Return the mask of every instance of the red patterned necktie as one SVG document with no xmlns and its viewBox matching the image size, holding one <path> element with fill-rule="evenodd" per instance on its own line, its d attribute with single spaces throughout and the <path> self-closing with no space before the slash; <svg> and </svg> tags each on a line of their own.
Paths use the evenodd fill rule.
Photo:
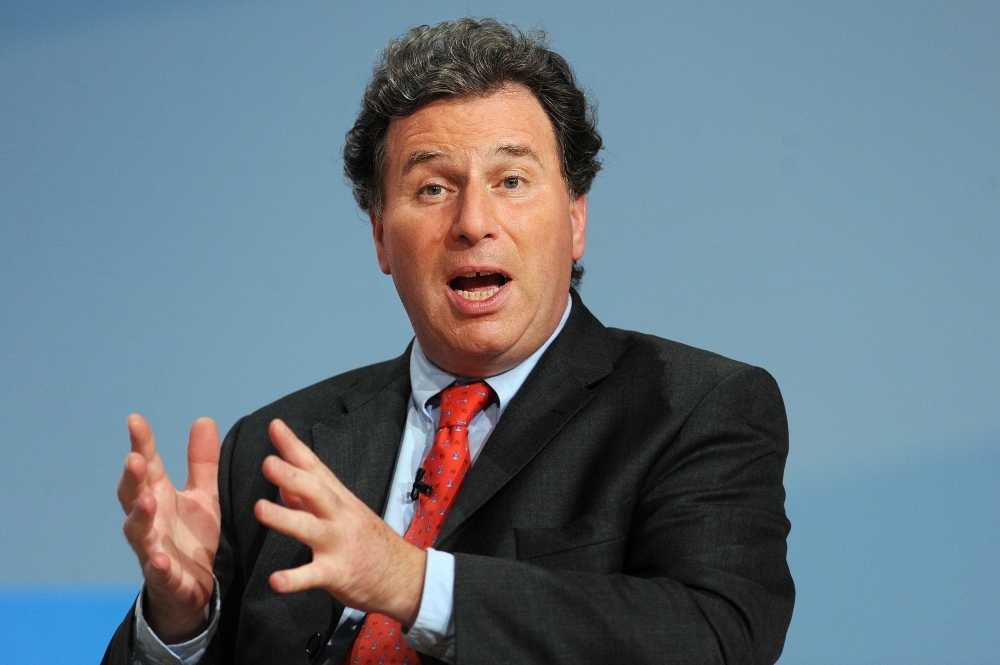
<svg viewBox="0 0 1000 665">
<path fill-rule="evenodd" d="M 478 382 L 450 387 L 441 393 L 440 418 L 434 441 L 414 484 L 414 498 L 419 497 L 415 513 L 405 536 L 406 540 L 423 549 L 433 545 L 471 464 L 467 426 L 488 402 L 492 391 L 486 383 Z M 418 654 L 406 645 L 399 622 L 379 613 L 368 613 L 351 650 L 344 659 L 344 665 L 418 665 Z"/>
</svg>

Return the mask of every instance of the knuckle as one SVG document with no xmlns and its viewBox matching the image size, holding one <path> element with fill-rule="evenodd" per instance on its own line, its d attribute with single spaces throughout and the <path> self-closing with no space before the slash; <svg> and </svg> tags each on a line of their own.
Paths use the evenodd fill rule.
<svg viewBox="0 0 1000 665">
<path fill-rule="evenodd" d="M 316 540 L 323 544 L 328 548 L 333 542 L 334 530 L 330 522 L 326 520 L 321 520 L 317 519 L 314 529 Z"/>
<path fill-rule="evenodd" d="M 273 525 L 279 521 L 279 517 L 275 508 L 271 503 L 263 500 L 260 500 L 256 506 L 256 513 L 259 519 L 269 524 Z"/>
<path fill-rule="evenodd" d="M 334 567 L 331 563 L 329 557 L 324 557 L 317 562 L 316 569 L 317 577 L 321 579 L 322 581 L 327 582 L 335 579 L 334 571 Z"/>
</svg>

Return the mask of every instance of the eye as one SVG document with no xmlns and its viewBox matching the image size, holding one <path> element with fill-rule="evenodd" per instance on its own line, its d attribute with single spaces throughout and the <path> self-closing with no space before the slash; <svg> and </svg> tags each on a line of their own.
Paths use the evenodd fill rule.
<svg viewBox="0 0 1000 665">
<path fill-rule="evenodd" d="M 444 188 L 440 185 L 427 185 L 423 190 L 424 193 L 431 196 L 438 196 L 444 193 Z"/>
<path fill-rule="evenodd" d="M 515 176 L 504 178 L 503 182 L 503 186 L 507 189 L 515 189 L 519 187 L 522 182 L 520 178 Z"/>
</svg>

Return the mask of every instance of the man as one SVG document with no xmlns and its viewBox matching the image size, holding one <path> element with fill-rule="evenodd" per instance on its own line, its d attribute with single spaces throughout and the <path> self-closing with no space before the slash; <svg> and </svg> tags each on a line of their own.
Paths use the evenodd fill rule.
<svg viewBox="0 0 1000 665">
<path fill-rule="evenodd" d="M 386 48 L 345 146 L 345 168 L 360 206 L 369 213 L 379 267 L 392 278 L 415 331 L 415 341 L 400 358 L 342 375 L 295 393 L 237 422 L 219 453 L 218 432 L 207 418 L 191 427 L 188 485 L 179 493 L 165 476 L 149 427 L 139 415 L 129 418 L 132 447 L 119 488 L 128 540 L 136 551 L 145 577 L 144 591 L 113 639 L 104 662 L 389 663 L 417 662 L 773 663 L 780 654 L 795 594 L 786 564 L 782 476 L 788 440 L 783 406 L 774 380 L 762 370 L 658 338 L 602 327 L 571 288 L 585 249 L 588 195 L 601 145 L 592 114 L 564 59 L 547 49 L 542 36 L 521 34 L 495 21 L 465 20 L 412 30 Z"/>
</svg>

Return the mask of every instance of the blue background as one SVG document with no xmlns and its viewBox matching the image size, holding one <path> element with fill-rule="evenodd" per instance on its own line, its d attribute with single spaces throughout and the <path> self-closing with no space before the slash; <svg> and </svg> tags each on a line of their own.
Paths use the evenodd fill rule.
<svg viewBox="0 0 1000 665">
<path fill-rule="evenodd" d="M 425 9 L 412 3 L 228 2 L 4 2 L 0 15 L 0 663 L 96 662 L 139 586 L 139 570 L 124 540 L 114 491 L 128 445 L 123 420 L 135 410 L 150 418 L 174 481 L 183 483 L 186 429 L 197 416 L 212 415 L 224 430 L 240 416 L 294 389 L 353 367 L 398 355 L 412 333 L 389 280 L 377 270 L 366 221 L 343 182 L 339 152 L 380 47 L 410 26 L 468 15 L 496 14 L 527 28 L 544 27 L 599 103 L 605 165 L 592 190 L 583 298 L 605 324 L 658 334 L 763 366 L 776 376 L 787 402 L 792 446 L 786 475 L 790 562 L 799 595 L 782 663 L 996 663 L 1000 658 L 1000 527 L 1000 113 L 1000 4 L 788 3 L 532 3 L 441 2 Z"/>
</svg>

